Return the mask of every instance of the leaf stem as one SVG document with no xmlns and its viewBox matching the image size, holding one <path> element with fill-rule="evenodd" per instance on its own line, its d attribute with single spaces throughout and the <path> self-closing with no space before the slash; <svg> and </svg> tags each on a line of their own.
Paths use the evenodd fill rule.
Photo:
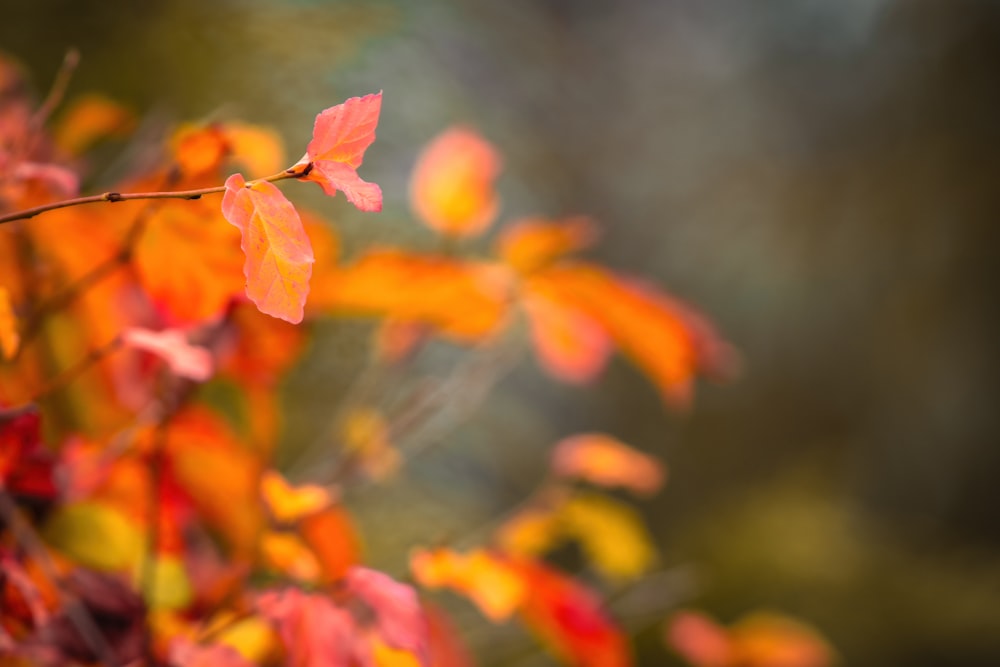
<svg viewBox="0 0 1000 667">
<path fill-rule="evenodd" d="M 53 210 L 93 203 L 106 202 L 110 203 L 135 200 L 174 199 L 192 200 L 198 199 L 205 195 L 220 193 L 225 191 L 225 185 L 204 188 L 176 191 L 148 192 L 131 193 L 107 192 L 100 194 L 74 198 L 58 201 L 6 214 L 0 216 L 0 224 L 17 220 L 32 218 L 42 213 Z M 306 164 L 304 168 L 299 168 L 303 165 L 295 165 L 285 170 L 272 175 L 246 182 L 248 187 L 259 182 L 274 182 L 288 179 L 299 178 L 307 174 L 312 164 Z"/>
</svg>

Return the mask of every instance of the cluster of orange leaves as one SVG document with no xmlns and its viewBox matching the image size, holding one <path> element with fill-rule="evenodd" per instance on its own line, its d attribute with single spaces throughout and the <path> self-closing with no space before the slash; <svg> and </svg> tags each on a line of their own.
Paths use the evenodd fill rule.
<svg viewBox="0 0 1000 667">
<path fill-rule="evenodd" d="M 62 208 L 0 226 L 0 655 L 4 664 L 135 663 L 176 665 L 407 666 L 458 667 L 474 663 L 444 612 L 411 586 L 364 566 L 363 544 L 349 513 L 330 484 L 291 484 L 270 465 L 281 424 L 276 385 L 301 354 L 307 335 L 294 324 L 336 317 L 376 317 L 375 349 L 380 364 L 402 364 L 432 339 L 472 348 L 525 334 L 542 367 L 554 377 L 577 384 L 594 379 L 616 348 L 646 373 L 669 405 L 685 406 L 696 374 L 725 375 L 734 363 L 730 349 L 698 313 L 650 285 L 573 256 L 595 242 L 596 227 L 586 218 L 514 220 L 498 234 L 491 256 L 477 258 L 382 247 L 341 259 L 333 225 L 291 203 L 271 180 L 313 181 L 363 211 L 381 210 L 381 190 L 356 173 L 374 137 L 382 98 L 377 94 L 348 100 L 319 114 L 304 157 L 286 169 L 280 139 L 267 129 L 237 122 L 181 127 L 167 143 L 160 166 L 114 185 L 114 192 L 181 191 L 217 187 L 223 197 L 124 201 Z M 549 564 L 544 556 L 566 542 L 576 543 L 601 580 L 615 584 L 637 580 L 656 563 L 655 551 L 635 510 L 600 489 L 617 488 L 643 496 L 659 490 L 666 474 L 658 461 L 604 434 L 569 437 L 554 448 L 548 480 L 475 550 L 414 547 L 411 576 L 426 591 L 444 587 L 465 596 L 493 623 L 516 617 L 567 665 L 630 665 L 627 634 L 608 611 L 596 587 Z M 0 215 L 75 196 L 88 167 L 88 150 L 101 141 L 126 138 L 135 120 L 122 106 L 96 95 L 73 100 L 54 122 L 40 116 L 15 65 L 0 60 Z M 454 128 L 437 137 L 423 152 L 412 175 L 411 200 L 417 219 L 451 242 L 484 233 L 501 208 L 495 184 L 502 162 L 495 148 L 470 129 Z M 368 408 L 352 413 L 335 443 L 360 461 L 359 473 L 380 480 L 402 465 L 384 417 Z M 694 640 L 675 624 L 681 653 L 699 665 L 821 666 L 826 658 L 794 663 L 736 660 L 729 644 L 713 653 Z M 221 411 L 205 386 L 230 389 L 237 406 Z M 239 170 L 281 178 L 247 180 Z"/>
</svg>

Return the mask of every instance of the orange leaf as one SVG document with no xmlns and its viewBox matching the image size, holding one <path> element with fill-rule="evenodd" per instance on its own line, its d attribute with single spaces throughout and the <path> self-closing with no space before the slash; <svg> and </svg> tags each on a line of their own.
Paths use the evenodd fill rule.
<svg viewBox="0 0 1000 667">
<path fill-rule="evenodd" d="M 298 214 L 294 207 L 272 183 L 263 181 L 246 183 L 241 174 L 233 174 L 226 180 L 226 191 L 222 205 L 223 214 L 230 223 L 240 229 L 242 235 L 241 246 L 246 257 L 244 271 L 247 281 L 247 294 L 261 312 L 295 323 L 301 322 L 314 260 L 310 243 Z"/>
<path fill-rule="evenodd" d="M 145 291 L 172 323 L 190 324 L 220 317 L 234 299 L 243 300 L 245 280 L 243 273 L 244 258 L 239 246 L 239 232 L 224 221 L 215 203 L 200 201 L 168 201 L 157 203 L 134 250 L 134 265 Z M 142 209 L 136 205 L 134 215 Z"/>
<path fill-rule="evenodd" d="M 479 339 L 491 333 L 499 324 L 507 309 L 507 274 L 494 266 L 461 261 L 445 257 L 413 254 L 401 250 L 377 249 L 367 253 L 352 265 L 341 269 L 338 282 L 332 283 L 330 292 L 320 297 L 325 303 L 342 312 L 388 317 L 429 325 L 450 337 L 465 341 Z"/>
<path fill-rule="evenodd" d="M 501 167 L 501 159 L 495 148 L 473 130 L 455 126 L 439 135 L 426 146 L 417 161 L 411 178 L 410 191 L 411 205 L 416 215 L 431 228 L 443 234 L 456 237 L 476 235 L 484 230 L 496 217 L 499 207 L 499 200 L 493 185 Z"/>
<path fill-rule="evenodd" d="M 521 273 L 529 273 L 550 263 L 567 254 L 586 247 L 593 243 L 597 235 L 594 225 L 590 219 L 581 216 L 558 221 L 531 218 L 519 221 L 507 226 L 501 235 L 497 244 L 497 252 L 501 259 Z"/>
<path fill-rule="evenodd" d="M 597 485 L 612 487 L 621 486 L 642 495 L 653 494 L 663 485 L 664 471 L 659 461 L 631 447 L 608 435 L 593 433 L 573 436 L 560 441 L 552 452 L 552 470 L 561 477 L 579 478 Z"/>
<path fill-rule="evenodd" d="M 299 533 L 317 557 L 323 574 L 323 581 L 330 582 L 337 581 L 344 577 L 348 570 L 359 563 L 361 559 L 361 543 L 350 517 L 344 509 L 337 505 L 333 505 L 320 512 L 307 516 L 299 521 Z"/>
<path fill-rule="evenodd" d="M 364 153 L 374 140 L 381 106 L 382 92 L 359 97 L 353 97 L 340 104 L 325 110 L 317 116 L 314 126 L 313 137 L 300 164 L 308 162 L 313 166 L 304 178 L 318 183 L 327 195 L 334 196 L 338 190 L 344 193 L 345 197 L 360 210 L 373 212 L 380 211 L 382 206 L 382 193 L 378 185 L 363 181 L 358 175 L 356 170 L 362 163 Z"/>
<path fill-rule="evenodd" d="M 526 625 L 537 633 L 554 654 L 568 663 L 582 667 L 627 667 L 632 661 L 626 637 L 605 612 L 599 598 L 591 591 L 578 582 L 538 562 L 520 561 L 516 567 L 524 579 L 528 593 L 520 609 L 521 616 Z"/>
<path fill-rule="evenodd" d="M 611 341 L 605 329 L 588 313 L 561 296 L 559 292 L 548 288 L 545 281 L 528 278 L 522 286 L 522 303 L 528 322 L 535 352 L 543 368 L 554 377 L 567 382 L 581 384 L 590 381 L 602 371 L 612 349 Z"/>
<path fill-rule="evenodd" d="M 18 330 L 17 321 L 12 304 L 10 294 L 6 287 L 0 286 L 0 352 L 5 360 L 11 360 L 18 350 L 20 345 L 20 336 Z"/>
<path fill-rule="evenodd" d="M 169 475 L 190 499 L 206 522 L 225 537 L 238 556 L 247 557 L 252 554 L 263 522 L 258 486 L 260 463 L 234 437 L 225 425 L 213 414 L 204 409 L 189 408 L 173 417 L 168 425 L 166 451 Z"/>
<path fill-rule="evenodd" d="M 731 372 L 735 356 L 729 345 L 722 341 L 708 322 L 688 307 L 648 286 L 619 277 L 600 267 L 582 263 L 556 265 L 535 276 L 532 280 L 545 280 L 547 289 L 559 291 L 562 297 L 581 308 L 602 325 L 623 352 L 650 376 L 667 402 L 684 408 L 690 401 L 694 376 L 700 371 L 721 375 Z"/>
<path fill-rule="evenodd" d="M 122 335 L 123 342 L 135 348 L 147 351 L 164 360 L 175 375 L 198 381 L 204 381 L 210 378 L 213 372 L 213 363 L 211 353 L 203 347 L 190 344 L 185 334 L 177 329 L 168 329 L 159 332 L 137 327 L 125 329 Z"/>
<path fill-rule="evenodd" d="M 136 123 L 132 113 L 122 105 L 101 95 L 89 94 L 75 100 L 62 115 L 53 132 L 55 144 L 61 149 L 72 155 L 79 155 L 104 137 L 121 137 L 130 132 Z"/>
</svg>

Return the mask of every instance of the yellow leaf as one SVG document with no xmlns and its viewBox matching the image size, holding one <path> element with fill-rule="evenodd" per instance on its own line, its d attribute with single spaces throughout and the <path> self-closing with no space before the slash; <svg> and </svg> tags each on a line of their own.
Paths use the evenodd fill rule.
<svg viewBox="0 0 1000 667">
<path fill-rule="evenodd" d="M 656 559 L 656 553 L 647 530 L 634 510 L 624 504 L 605 497 L 592 494 L 584 494 L 573 498 L 564 506 L 560 514 L 566 534 L 576 539 L 596 569 L 607 578 L 616 581 L 626 581 L 636 579 L 649 569 Z"/>
<path fill-rule="evenodd" d="M 179 556 L 171 555 L 162 555 L 157 558 L 153 572 L 154 576 L 151 589 L 146 591 L 144 596 L 148 605 L 154 609 L 163 610 L 184 609 L 192 599 L 193 591 L 184 562 Z"/>
<path fill-rule="evenodd" d="M 506 620 L 519 607 L 527 592 L 523 579 L 517 571 L 508 565 L 504 559 L 483 550 L 476 550 L 466 554 L 461 554 L 445 549 L 431 550 L 416 550 L 411 554 L 410 565 L 415 578 L 422 585 L 429 588 L 447 587 L 463 594 L 476 604 L 485 616 L 495 622 Z"/>
<path fill-rule="evenodd" d="M 66 506 L 58 510 L 45 527 L 44 534 L 50 544 L 81 564 L 99 570 L 126 570 L 134 567 L 139 563 L 144 551 L 144 538 L 142 529 L 117 509 L 99 503 L 85 502 Z"/>
<path fill-rule="evenodd" d="M 268 470 L 261 477 L 261 492 L 273 518 L 280 523 L 293 523 L 306 516 L 317 513 L 332 504 L 332 498 L 326 489 L 317 485 L 310 484 L 294 487 L 287 482 L 280 474 L 272 470 Z"/>
</svg>

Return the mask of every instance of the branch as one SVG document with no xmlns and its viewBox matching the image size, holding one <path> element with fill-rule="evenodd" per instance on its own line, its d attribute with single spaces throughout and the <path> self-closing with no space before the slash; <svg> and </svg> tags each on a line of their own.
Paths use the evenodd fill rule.
<svg viewBox="0 0 1000 667">
<path fill-rule="evenodd" d="M 50 203 L 6 214 L 0 216 L 0 224 L 17 220 L 32 218 L 47 211 L 93 203 L 104 202 L 110 203 L 134 200 L 173 199 L 194 200 L 206 195 L 224 192 L 226 187 L 223 185 L 206 188 L 177 191 L 133 193 L 106 192 L 102 194 L 74 198 Z M 297 165 L 272 175 L 246 182 L 246 188 L 256 183 L 265 181 L 272 182 L 303 177 L 311 171 L 311 162 L 304 165 Z"/>
</svg>

